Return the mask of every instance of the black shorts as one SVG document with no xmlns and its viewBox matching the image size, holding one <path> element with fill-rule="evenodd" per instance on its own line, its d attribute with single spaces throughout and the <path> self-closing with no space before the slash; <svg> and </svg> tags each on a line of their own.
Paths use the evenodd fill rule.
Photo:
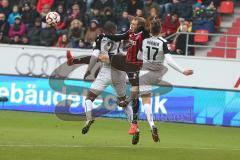
<svg viewBox="0 0 240 160">
<path fill-rule="evenodd" d="M 119 70 L 124 71 L 127 73 L 129 80 L 130 84 L 133 86 L 139 86 L 139 73 L 140 69 L 136 64 L 130 63 L 126 61 L 126 56 L 120 55 L 113 55 L 111 58 L 111 66 Z"/>
</svg>

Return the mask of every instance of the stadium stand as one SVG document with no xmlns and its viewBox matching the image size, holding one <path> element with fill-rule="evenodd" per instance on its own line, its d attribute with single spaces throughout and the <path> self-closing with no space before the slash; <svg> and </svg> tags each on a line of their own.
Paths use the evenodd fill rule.
<svg viewBox="0 0 240 160">
<path fill-rule="evenodd" d="M 222 18 L 222 14 L 233 14 L 236 2 L 229 0 L 88 0 L 70 0 L 66 1 L 62 0 L 21 0 L 17 1 L 11 0 L 0 0 L 0 43 L 17 44 L 25 44 L 41 46 L 71 47 L 74 48 L 92 48 L 93 41 L 97 35 L 101 33 L 102 27 L 107 21 L 111 21 L 117 24 L 118 28 L 118 33 L 124 33 L 129 27 L 129 19 L 133 16 L 141 16 L 146 18 L 148 24 L 154 18 L 159 18 L 162 22 L 162 35 L 166 37 L 177 33 L 182 34 L 181 26 L 187 22 L 189 28 L 188 32 L 192 33 L 205 31 L 205 33 L 217 33 L 221 27 Z M 57 11 L 61 17 L 61 22 L 54 28 L 46 24 L 45 19 L 46 14 L 51 11 Z M 232 36 L 228 36 L 227 40 L 225 36 L 221 36 L 215 44 L 216 47 L 236 47 L 237 37 Z M 236 57 L 236 49 L 213 48 L 207 55 L 210 56 L 224 57 L 223 54 L 227 52 L 227 57 Z M 240 19 L 236 19 L 226 33 L 229 34 L 239 34 L 240 30 L 236 28 L 240 25 Z M 194 41 L 204 43 L 211 41 L 211 38 L 206 35 L 195 35 Z M 171 46 L 176 46 L 176 44 L 171 44 Z M 223 42 L 228 41 L 227 45 Z M 183 38 L 187 36 L 179 36 Z M 175 15 L 175 21 L 173 15 Z"/>
</svg>

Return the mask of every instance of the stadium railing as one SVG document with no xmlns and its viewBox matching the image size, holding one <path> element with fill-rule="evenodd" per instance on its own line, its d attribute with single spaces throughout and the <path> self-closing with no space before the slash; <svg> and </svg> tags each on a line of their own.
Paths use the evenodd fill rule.
<svg viewBox="0 0 240 160">
<path fill-rule="evenodd" d="M 168 37 L 166 37 L 167 40 L 172 39 L 179 34 L 186 34 L 186 51 L 183 55 L 187 56 L 189 55 L 188 51 L 189 47 L 199 48 L 203 48 L 210 49 L 207 54 L 208 57 L 212 57 L 229 58 L 237 58 L 237 52 L 240 52 L 240 34 L 232 34 L 227 32 L 225 33 L 201 33 L 183 32 L 178 32 L 174 34 L 173 34 Z M 213 41 L 214 40 L 209 40 L 211 41 L 205 43 L 201 43 L 189 44 L 189 36 L 192 35 L 194 36 L 199 35 L 204 35 L 209 36 L 209 39 L 216 39 Z M 240 32 L 240 28 L 236 31 Z"/>
</svg>

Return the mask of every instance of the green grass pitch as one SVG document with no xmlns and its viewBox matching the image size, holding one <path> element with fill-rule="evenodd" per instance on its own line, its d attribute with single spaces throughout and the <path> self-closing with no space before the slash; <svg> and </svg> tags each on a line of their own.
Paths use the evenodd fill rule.
<svg viewBox="0 0 240 160">
<path fill-rule="evenodd" d="M 89 160 L 124 160 L 128 159 L 141 160 L 200 160 L 236 160 L 240 158 L 240 128 L 233 128 L 210 126 L 171 123 L 157 122 L 161 138 L 161 143 L 153 143 L 148 124 L 144 121 L 140 122 L 141 135 L 139 144 L 135 146 L 131 145 L 131 137 L 127 133 L 129 126 L 126 120 L 118 119 L 112 119 L 98 118 L 87 135 L 81 135 L 81 129 L 84 122 L 80 121 L 71 122 L 59 120 L 54 114 L 7 111 L 0 111 L 0 160 Z"/>
</svg>

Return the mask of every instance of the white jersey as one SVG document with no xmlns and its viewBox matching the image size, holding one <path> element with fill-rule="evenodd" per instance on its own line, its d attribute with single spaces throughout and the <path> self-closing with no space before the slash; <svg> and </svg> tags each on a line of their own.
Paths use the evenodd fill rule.
<svg viewBox="0 0 240 160">
<path fill-rule="evenodd" d="M 122 97 L 125 96 L 126 88 L 126 73 L 123 71 L 118 70 L 112 67 L 111 68 L 109 64 L 104 63 L 97 77 L 92 84 L 90 89 L 94 94 L 99 95 L 107 86 L 112 84 L 112 85 L 116 91 L 118 97 Z M 122 54 L 120 53 L 119 52 L 120 44 L 119 42 L 115 42 L 111 40 L 108 38 L 105 37 L 101 39 L 102 40 L 98 39 L 96 41 L 96 45 L 94 49 L 95 50 L 99 50 L 99 52 L 93 52 L 94 56 L 98 57 L 98 54 L 109 54 L 107 53 L 114 54 Z"/>
<path fill-rule="evenodd" d="M 167 45 L 167 40 L 166 40 L 161 37 L 156 37 L 152 36 L 152 37 L 146 39 L 145 38 L 143 42 L 142 49 L 143 69 L 155 70 L 159 70 L 162 69 L 165 56 L 163 55 L 169 53 L 171 53 L 170 52 Z"/>
<path fill-rule="evenodd" d="M 106 37 L 103 37 L 102 39 L 96 42 L 96 46 L 95 49 L 99 49 L 100 50 L 100 54 L 118 54 L 119 52 L 120 42 L 117 42 L 113 41 Z M 103 65 L 104 67 L 108 67 L 109 69 L 110 65 L 105 63 Z M 94 55 L 97 56 L 99 55 Z"/>
</svg>

